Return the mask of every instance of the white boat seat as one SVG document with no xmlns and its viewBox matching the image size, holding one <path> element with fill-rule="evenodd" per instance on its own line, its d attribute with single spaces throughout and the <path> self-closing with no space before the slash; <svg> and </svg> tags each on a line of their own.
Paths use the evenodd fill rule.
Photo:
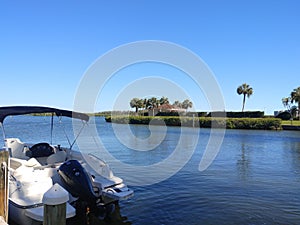
<svg viewBox="0 0 300 225">
<path fill-rule="evenodd" d="M 10 171 L 14 171 L 21 166 L 22 166 L 23 162 L 23 160 L 18 159 L 10 157 Z"/>
<path fill-rule="evenodd" d="M 17 158 L 22 159 L 26 159 L 30 158 L 26 156 L 25 153 L 25 145 L 24 143 L 19 140 L 21 139 L 15 138 L 7 138 L 6 140 L 5 138 L 5 143 L 6 147 L 10 149 L 11 153 L 11 156 Z"/>
<path fill-rule="evenodd" d="M 56 153 L 49 156 L 48 155 L 47 161 L 46 159 L 47 164 L 53 164 L 63 162 L 66 160 L 67 154 L 65 151 L 57 151 Z"/>
<path fill-rule="evenodd" d="M 25 162 L 24 165 L 28 167 L 42 166 L 41 165 L 37 160 L 38 159 L 32 158 L 31 158 Z"/>
</svg>

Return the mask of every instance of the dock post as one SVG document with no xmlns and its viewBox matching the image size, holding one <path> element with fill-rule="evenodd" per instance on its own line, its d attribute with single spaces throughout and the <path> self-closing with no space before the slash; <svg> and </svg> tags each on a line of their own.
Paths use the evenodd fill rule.
<svg viewBox="0 0 300 225">
<path fill-rule="evenodd" d="M 6 222 L 8 222 L 8 202 L 9 184 L 8 186 L 9 179 L 8 177 L 9 173 L 8 168 L 9 170 L 9 153 L 8 149 L 3 148 L 1 149 L 0 150 L 0 219 L 2 216 L 2 219 Z"/>
<path fill-rule="evenodd" d="M 44 205 L 43 225 L 66 225 L 66 204 L 69 199 L 69 195 L 67 191 L 58 184 L 56 182 L 44 195 L 42 201 Z"/>
</svg>

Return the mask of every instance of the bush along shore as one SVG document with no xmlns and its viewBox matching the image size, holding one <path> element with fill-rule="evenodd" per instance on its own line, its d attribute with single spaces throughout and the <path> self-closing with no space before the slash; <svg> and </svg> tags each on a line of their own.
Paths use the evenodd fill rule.
<svg viewBox="0 0 300 225">
<path fill-rule="evenodd" d="M 106 116 L 105 118 L 106 122 L 109 122 L 123 124 L 136 124 L 149 125 L 147 124 L 156 125 L 179 126 L 193 127 L 208 128 L 216 128 L 239 129 L 254 129 L 273 130 L 277 130 L 282 129 L 281 124 L 281 119 L 273 118 L 230 118 L 208 117 L 189 117 L 167 116 L 154 116 L 156 117 L 148 116 Z"/>
</svg>

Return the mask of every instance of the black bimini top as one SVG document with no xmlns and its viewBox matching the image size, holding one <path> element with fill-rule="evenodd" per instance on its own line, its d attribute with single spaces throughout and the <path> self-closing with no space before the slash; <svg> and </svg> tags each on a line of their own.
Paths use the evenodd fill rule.
<svg viewBox="0 0 300 225">
<path fill-rule="evenodd" d="M 6 107 L 0 107 L 0 123 L 3 123 L 4 119 L 8 116 L 13 115 L 22 115 L 34 113 L 54 113 L 58 116 L 62 116 L 79 119 L 86 121 L 88 121 L 90 117 L 86 114 L 72 111 L 59 109 L 55 108 L 39 106 L 8 106 Z"/>
</svg>

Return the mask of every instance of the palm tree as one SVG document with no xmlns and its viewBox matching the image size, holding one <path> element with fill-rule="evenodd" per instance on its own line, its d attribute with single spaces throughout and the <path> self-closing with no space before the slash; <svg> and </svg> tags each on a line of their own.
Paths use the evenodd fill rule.
<svg viewBox="0 0 300 225">
<path fill-rule="evenodd" d="M 297 88 L 295 88 L 291 93 L 291 103 L 298 103 L 298 113 L 300 109 L 300 87 Z"/>
<path fill-rule="evenodd" d="M 154 108 L 157 108 L 160 104 L 160 102 L 157 98 L 153 97 L 149 99 L 148 99 L 146 104 L 146 108 L 151 109 L 152 109 L 152 114 L 154 117 Z"/>
<path fill-rule="evenodd" d="M 185 109 L 186 109 L 186 112 L 188 108 L 192 108 L 193 104 L 190 100 L 187 99 L 183 101 L 182 104 L 182 108 Z"/>
<path fill-rule="evenodd" d="M 182 108 L 182 103 L 177 100 L 173 103 L 174 108 L 175 107 Z"/>
<path fill-rule="evenodd" d="M 143 99 L 143 105 L 145 111 L 147 109 L 147 105 L 148 99 L 146 98 Z"/>
<path fill-rule="evenodd" d="M 285 107 L 289 110 L 290 110 L 290 106 L 291 98 L 289 97 L 284 97 L 283 99 L 282 97 L 282 102 L 284 106 Z"/>
<path fill-rule="evenodd" d="M 160 105 L 169 104 L 169 99 L 168 98 L 163 96 L 164 97 L 161 97 L 159 101 Z"/>
<path fill-rule="evenodd" d="M 135 112 L 137 113 L 139 108 L 142 108 L 143 106 L 143 101 L 145 100 L 137 98 L 133 98 L 130 102 L 130 106 L 131 108 L 135 108 Z"/>
<path fill-rule="evenodd" d="M 155 104 L 155 102 L 158 100 L 154 97 L 153 97 L 149 99 L 148 98 L 146 104 L 146 108 L 150 109 L 154 108 Z"/>
<path fill-rule="evenodd" d="M 246 99 L 246 95 L 248 98 L 253 94 L 253 90 L 251 86 L 250 88 L 250 85 L 249 85 L 245 83 L 241 85 L 237 88 L 237 92 L 239 95 L 243 94 L 243 100 L 242 113 L 244 110 L 245 103 Z"/>
<path fill-rule="evenodd" d="M 292 120 L 293 116 L 293 114 L 291 108 L 291 98 L 289 97 L 285 97 L 283 98 L 282 99 L 282 103 L 284 106 L 285 107 L 286 107 L 288 113 L 290 114 Z M 291 122 L 292 124 L 292 121 Z"/>
</svg>

